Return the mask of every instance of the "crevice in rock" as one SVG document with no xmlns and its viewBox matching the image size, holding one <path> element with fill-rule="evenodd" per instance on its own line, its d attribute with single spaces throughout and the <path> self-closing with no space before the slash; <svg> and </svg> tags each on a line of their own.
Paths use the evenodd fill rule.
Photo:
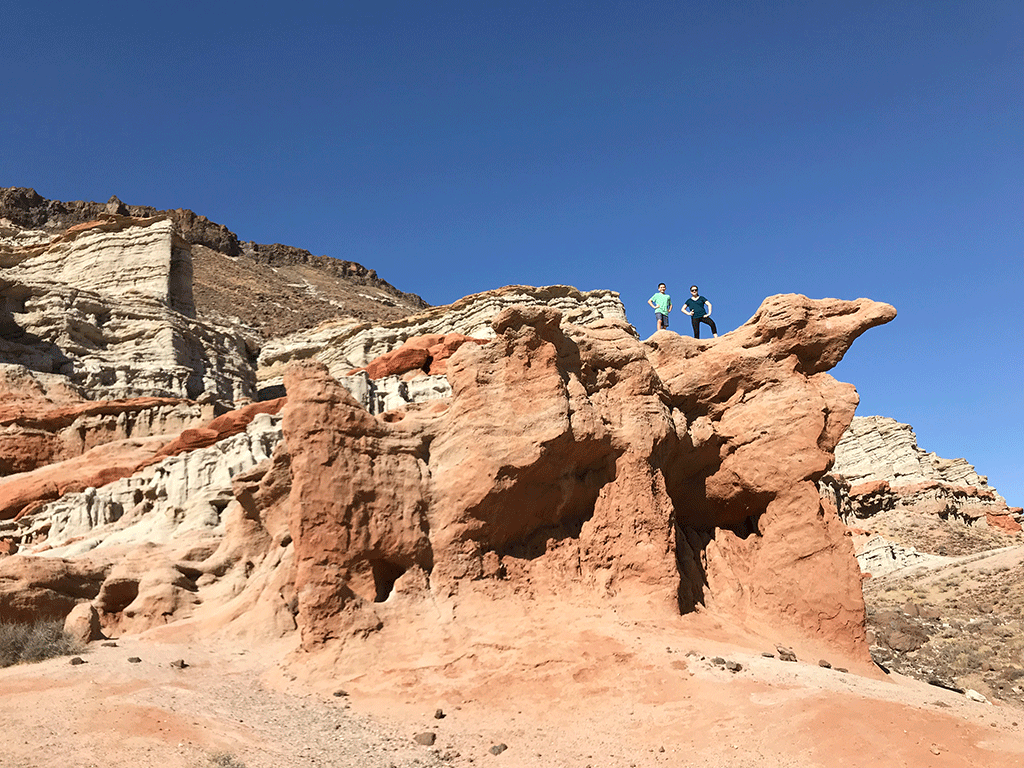
<svg viewBox="0 0 1024 768">
<path fill-rule="evenodd" d="M 593 517 L 596 500 L 596 495 L 594 501 L 590 506 L 589 511 L 585 511 L 581 516 L 565 519 L 559 525 L 546 526 L 536 530 L 523 539 L 511 542 L 497 552 L 500 557 L 512 557 L 517 559 L 534 560 L 546 554 L 549 549 L 548 542 L 554 542 L 554 547 L 568 540 L 579 540 L 583 525 Z"/>
<path fill-rule="evenodd" d="M 397 580 L 406 572 L 407 568 L 386 559 L 381 558 L 370 561 L 375 589 L 374 602 L 380 603 L 386 601 L 392 593 Z"/>
<path fill-rule="evenodd" d="M 680 578 L 677 593 L 677 598 L 680 614 L 692 613 L 699 605 L 705 605 L 705 594 L 708 584 L 706 572 L 706 558 L 705 553 L 707 546 L 714 538 L 712 531 L 702 530 L 687 526 L 676 526 L 676 560 Z"/>
</svg>

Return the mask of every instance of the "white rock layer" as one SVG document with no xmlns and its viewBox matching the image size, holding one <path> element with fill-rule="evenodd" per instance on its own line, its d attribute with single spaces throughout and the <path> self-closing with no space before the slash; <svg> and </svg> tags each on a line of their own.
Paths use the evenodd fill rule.
<svg viewBox="0 0 1024 768">
<path fill-rule="evenodd" d="M 268 458 L 282 438 L 280 417 L 261 414 L 255 417 L 244 432 L 207 447 L 168 458 L 131 476 L 101 487 L 70 494 L 44 505 L 20 522 L 25 540 L 38 539 L 47 527 L 45 556 L 71 557 L 95 549 L 127 544 L 162 543 L 191 530 L 212 530 L 221 526 L 221 512 L 233 499 L 231 479 Z"/>
<path fill-rule="evenodd" d="M 194 320 L 191 257 L 188 244 L 175 233 L 170 220 L 112 216 L 95 227 L 67 233 L 41 246 L 12 246 L 0 243 L 0 360 L 40 372 L 64 375 L 90 399 L 113 399 L 146 396 L 197 398 L 204 393 L 224 402 L 255 396 L 255 376 L 248 344 L 241 334 Z"/>
<path fill-rule="evenodd" d="M 919 448 L 913 428 L 888 417 L 871 416 L 867 417 L 855 417 L 834 451 L 836 457 L 832 472 L 845 478 L 851 486 L 874 481 L 886 481 L 893 487 L 932 481 L 995 491 L 989 487 L 987 478 L 978 474 L 973 466 L 963 459 L 945 459 Z M 1002 500 L 1002 496 L 996 495 L 997 500 Z"/>
<path fill-rule="evenodd" d="M 495 336 L 490 321 L 505 308 L 516 305 L 545 305 L 561 310 L 565 322 L 584 326 L 606 317 L 628 322 L 618 293 L 606 290 L 583 292 L 568 286 L 509 286 L 497 290 L 468 296 L 450 305 L 431 308 L 427 311 L 380 326 L 356 325 L 349 323 L 327 324 L 311 331 L 299 333 L 271 341 L 262 350 L 259 359 L 258 377 L 261 391 L 280 386 L 284 370 L 291 361 L 315 358 L 326 364 L 334 377 L 341 379 L 348 371 L 365 366 L 374 359 L 400 346 L 410 338 L 421 335 L 457 333 L 489 340 Z"/>
</svg>

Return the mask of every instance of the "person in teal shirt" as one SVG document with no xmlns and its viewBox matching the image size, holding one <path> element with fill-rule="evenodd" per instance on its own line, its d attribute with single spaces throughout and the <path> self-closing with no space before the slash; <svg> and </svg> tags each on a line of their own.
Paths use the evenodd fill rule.
<svg viewBox="0 0 1024 768">
<path fill-rule="evenodd" d="M 672 307 L 671 297 L 666 293 L 666 284 L 660 283 L 658 287 L 658 292 L 651 297 L 648 302 L 651 307 L 655 309 L 657 322 L 657 330 L 667 329 L 669 325 L 668 315 Z"/>
<path fill-rule="evenodd" d="M 716 324 L 711 318 L 712 306 L 711 302 L 700 294 L 698 286 L 694 285 L 690 288 L 691 298 L 686 300 L 682 312 L 691 316 L 691 321 L 695 339 L 700 339 L 700 323 L 709 325 L 714 337 L 718 337 Z"/>
</svg>

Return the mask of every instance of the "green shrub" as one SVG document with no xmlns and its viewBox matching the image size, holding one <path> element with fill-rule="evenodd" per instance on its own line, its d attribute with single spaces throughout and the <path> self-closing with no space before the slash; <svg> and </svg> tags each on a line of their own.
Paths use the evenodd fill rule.
<svg viewBox="0 0 1024 768">
<path fill-rule="evenodd" d="M 0 668 L 20 663 L 36 662 L 59 656 L 76 654 L 82 650 L 82 645 L 64 632 L 62 620 L 52 620 L 33 623 L 0 623 Z"/>
</svg>

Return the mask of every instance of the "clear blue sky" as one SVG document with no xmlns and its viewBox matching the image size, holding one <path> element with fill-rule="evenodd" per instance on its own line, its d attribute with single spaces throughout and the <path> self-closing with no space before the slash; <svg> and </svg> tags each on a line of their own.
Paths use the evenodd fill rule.
<svg viewBox="0 0 1024 768">
<path fill-rule="evenodd" d="M 617 289 L 642 336 L 655 328 L 646 300 L 662 280 L 680 303 L 692 281 L 711 299 L 722 332 L 744 323 L 768 294 L 795 292 L 814 297 L 871 298 L 895 304 L 900 317 L 860 338 L 834 375 L 859 387 L 862 415 L 883 414 L 914 425 L 921 447 L 948 458 L 967 457 L 1013 505 L 1024 505 L 1024 341 L 1021 294 L 1024 290 L 1024 4 L 1020 0 L 789 2 L 563 2 L 212 2 L 200 3 L 6 3 L 0 17 L 4 69 L 0 133 L 0 186 L 30 186 L 46 197 L 190 208 L 257 242 L 280 242 L 363 263 L 397 286 L 438 304 L 509 283 Z"/>
</svg>

